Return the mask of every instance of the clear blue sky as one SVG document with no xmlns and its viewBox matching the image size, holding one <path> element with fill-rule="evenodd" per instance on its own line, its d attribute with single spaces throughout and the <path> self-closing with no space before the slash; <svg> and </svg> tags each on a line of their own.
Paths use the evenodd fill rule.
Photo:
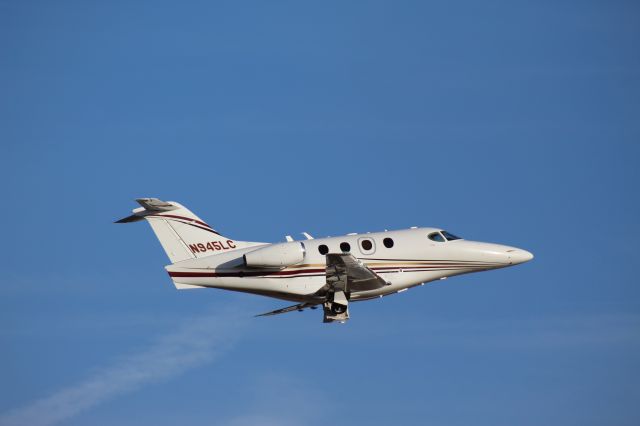
<svg viewBox="0 0 640 426">
<path fill-rule="evenodd" d="M 640 425 L 640 287 L 636 267 L 640 230 L 638 193 L 640 146 L 640 6 L 634 1 L 278 2 L 173 2 L 1 1 L 0 6 L 0 125 L 3 233 L 0 308 L 0 424 L 63 425 L 236 425 L 329 424 L 378 425 Z M 113 225 L 134 207 L 133 198 L 151 196 L 182 202 L 219 230 L 239 240 L 276 241 L 305 230 L 317 236 L 418 226 L 441 226 L 468 239 L 504 243 L 533 251 L 536 260 L 514 268 L 459 277 L 373 302 L 354 305 L 348 325 L 322 325 L 319 311 L 255 319 L 251 315 L 287 305 L 283 301 L 212 290 L 175 291 L 163 268 L 168 261 L 147 224 Z"/>
</svg>

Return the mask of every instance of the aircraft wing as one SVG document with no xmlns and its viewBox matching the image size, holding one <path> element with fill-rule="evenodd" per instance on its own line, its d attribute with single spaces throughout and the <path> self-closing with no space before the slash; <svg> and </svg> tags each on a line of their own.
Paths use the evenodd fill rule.
<svg viewBox="0 0 640 426">
<path fill-rule="evenodd" d="M 322 291 L 332 290 L 345 292 L 375 290 L 390 284 L 349 253 L 342 253 L 340 254 L 326 254 L 326 278 L 327 284 Z M 255 317 L 266 316 L 270 316 L 295 311 L 301 311 L 308 308 L 315 309 L 322 302 L 306 302 L 257 315 Z"/>
<path fill-rule="evenodd" d="M 343 253 L 339 254 L 326 254 L 326 276 L 327 284 L 335 290 L 347 292 L 374 290 L 389 285 L 385 280 L 349 253 Z"/>
<path fill-rule="evenodd" d="M 318 303 L 305 302 L 300 304 L 295 305 L 272 311 L 257 315 L 255 315 L 256 317 L 265 316 L 270 316 L 295 311 L 301 311 L 308 308 L 316 309 L 316 306 L 321 303 Z"/>
</svg>

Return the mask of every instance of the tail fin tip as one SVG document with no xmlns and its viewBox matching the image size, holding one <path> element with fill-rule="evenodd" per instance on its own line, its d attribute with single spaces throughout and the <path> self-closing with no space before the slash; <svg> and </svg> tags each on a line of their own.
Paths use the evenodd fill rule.
<svg viewBox="0 0 640 426">
<path fill-rule="evenodd" d="M 163 201 L 157 198 L 139 198 L 135 200 L 141 207 L 134 209 L 132 215 L 126 217 L 113 222 L 116 223 L 130 223 L 139 221 L 144 219 L 145 216 L 160 212 L 175 210 L 180 208 L 169 202 Z"/>
<path fill-rule="evenodd" d="M 179 208 L 173 204 L 169 202 L 163 201 L 157 198 L 140 198 L 135 201 L 142 206 L 145 210 L 150 211 L 170 211 Z"/>
</svg>

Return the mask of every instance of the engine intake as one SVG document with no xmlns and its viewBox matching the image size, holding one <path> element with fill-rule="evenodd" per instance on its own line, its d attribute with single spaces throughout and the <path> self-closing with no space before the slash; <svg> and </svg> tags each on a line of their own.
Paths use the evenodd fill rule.
<svg viewBox="0 0 640 426">
<path fill-rule="evenodd" d="M 245 266 L 254 268 L 263 267 L 277 268 L 289 266 L 302 262 L 304 260 L 305 250 L 304 245 L 300 242 L 284 243 L 275 244 L 246 253 L 243 255 Z"/>
</svg>

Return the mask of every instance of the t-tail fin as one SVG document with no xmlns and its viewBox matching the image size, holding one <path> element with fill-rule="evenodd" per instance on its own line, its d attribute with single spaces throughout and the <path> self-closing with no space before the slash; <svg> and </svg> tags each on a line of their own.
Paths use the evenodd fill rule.
<svg viewBox="0 0 640 426">
<path fill-rule="evenodd" d="M 214 229 L 189 210 L 177 202 L 170 201 L 166 202 L 155 198 L 144 198 L 135 200 L 142 206 L 133 210 L 133 214 L 116 222 L 117 223 L 126 223 L 139 221 L 144 219 L 148 221 L 172 263 L 180 262 L 185 260 L 204 257 L 222 252 L 236 249 L 244 246 L 243 242 L 239 242 L 221 235 Z"/>
</svg>

